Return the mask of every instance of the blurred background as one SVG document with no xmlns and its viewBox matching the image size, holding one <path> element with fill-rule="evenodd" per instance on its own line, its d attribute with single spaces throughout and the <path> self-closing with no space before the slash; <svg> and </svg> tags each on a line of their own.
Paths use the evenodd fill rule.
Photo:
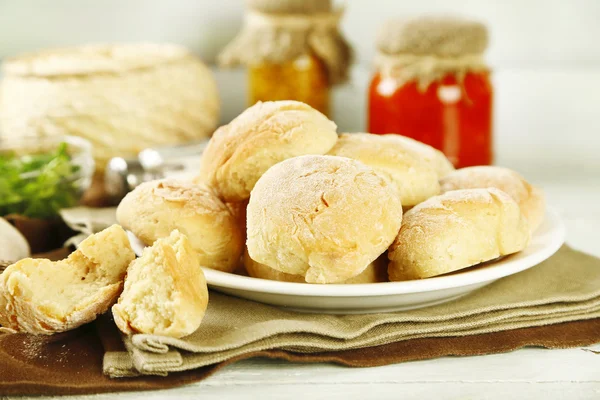
<svg viewBox="0 0 600 400">
<path fill-rule="evenodd" d="M 517 167 L 522 170 L 551 169 L 559 173 L 567 169 L 600 168 L 600 43 L 600 1 L 596 0 L 486 0 L 432 0 L 410 1 L 384 0 L 350 0 L 337 3 L 345 6 L 346 12 L 342 20 L 342 31 L 356 50 L 357 62 L 353 68 L 351 82 L 335 89 L 333 117 L 343 131 L 365 131 L 366 90 L 372 71 L 371 67 L 375 50 L 374 41 L 378 26 L 388 17 L 435 12 L 459 14 L 479 19 L 489 26 L 491 41 L 485 57 L 493 69 L 493 81 L 495 85 L 494 126 L 497 163 Z M 51 2 L 35 0 L 0 0 L 0 58 L 41 48 L 103 42 L 143 41 L 172 42 L 187 46 L 209 63 L 214 63 L 216 55 L 239 31 L 245 9 L 243 0 L 171 0 L 167 1 L 119 0 L 55 0 Z M 246 77 L 242 70 L 224 70 L 215 68 L 222 103 L 221 122 L 229 121 L 246 107 L 246 97 L 239 91 L 246 86 Z"/>
</svg>

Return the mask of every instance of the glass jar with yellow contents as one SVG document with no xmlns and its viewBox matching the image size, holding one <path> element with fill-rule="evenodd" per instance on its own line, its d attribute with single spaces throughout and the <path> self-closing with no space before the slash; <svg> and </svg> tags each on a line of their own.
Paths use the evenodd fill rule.
<svg viewBox="0 0 600 400">
<path fill-rule="evenodd" d="M 338 30 L 338 23 L 341 16 L 341 10 L 333 10 L 330 0 L 248 0 L 249 9 L 246 14 L 243 29 L 219 56 L 219 63 L 224 66 L 231 66 L 241 64 L 248 66 L 249 105 L 258 101 L 295 100 L 306 103 L 327 115 L 330 115 L 330 89 L 333 85 L 344 82 L 347 78 L 351 57 L 351 49 Z"/>
</svg>

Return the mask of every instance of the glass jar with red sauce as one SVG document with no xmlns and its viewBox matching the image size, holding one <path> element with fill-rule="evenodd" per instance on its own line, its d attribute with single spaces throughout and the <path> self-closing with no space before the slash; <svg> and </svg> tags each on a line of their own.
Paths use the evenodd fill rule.
<svg viewBox="0 0 600 400">
<path fill-rule="evenodd" d="M 388 21 L 381 30 L 377 42 L 378 52 L 376 62 L 378 69 L 373 78 L 369 90 L 368 132 L 379 134 L 396 133 L 413 138 L 441 150 L 457 168 L 491 164 L 493 160 L 492 114 L 493 106 L 493 88 L 490 79 L 490 71 L 482 57 L 488 42 L 487 29 L 482 23 L 462 19 L 443 17 L 422 17 L 403 21 Z"/>
</svg>

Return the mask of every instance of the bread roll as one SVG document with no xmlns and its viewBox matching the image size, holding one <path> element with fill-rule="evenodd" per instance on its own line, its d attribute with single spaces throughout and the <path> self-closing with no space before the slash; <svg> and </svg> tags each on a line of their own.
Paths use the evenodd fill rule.
<svg viewBox="0 0 600 400">
<path fill-rule="evenodd" d="M 389 261 L 388 272 L 391 281 L 400 281 L 432 277 L 465 268 L 522 250 L 528 245 L 530 236 L 528 223 L 514 200 L 504 192 L 494 188 L 451 191 L 432 198 L 416 206 L 405 214 L 401 229 L 388 252 Z"/>
<path fill-rule="evenodd" d="M 236 202 L 247 200 L 256 182 L 265 171 L 279 162 L 296 156 L 310 154 L 325 154 L 331 149 L 337 140 L 336 125 L 322 114 L 304 103 L 293 101 L 278 101 L 274 102 L 259 102 L 246 110 L 227 125 L 218 129 L 213 136 L 203 154 L 200 174 L 200 178 L 215 188 L 221 197 L 228 202 Z"/>
<path fill-rule="evenodd" d="M 455 171 L 445 177 L 440 181 L 443 192 L 460 189 L 481 188 L 493 187 L 502 190 L 513 198 L 519 205 L 523 214 L 527 219 L 532 232 L 536 230 L 544 219 L 545 211 L 545 200 L 543 192 L 539 189 L 531 185 L 517 172 L 507 168 L 495 166 L 477 166 L 473 167 L 463 168 Z"/>
<path fill-rule="evenodd" d="M 265 265 L 252 260 L 246 250 L 243 256 L 243 262 L 245 269 L 250 277 L 285 282 L 306 283 L 304 276 L 285 273 L 274 269 Z M 367 266 L 360 274 L 341 283 L 346 284 L 373 283 L 382 282 L 387 281 L 387 256 L 378 258 Z"/>
<path fill-rule="evenodd" d="M 357 161 L 342 157 L 328 156 L 301 156 L 281 162 L 269 169 L 258 181 L 252 192 L 247 210 L 247 246 L 250 257 L 255 261 L 285 273 L 304 276 L 307 283 L 340 283 L 358 275 L 391 244 L 400 227 L 402 216 L 401 203 L 393 187 L 370 168 Z"/>
<path fill-rule="evenodd" d="M 176 229 L 168 237 L 156 240 L 152 247 L 144 249 L 143 255 L 132 263 L 127 272 L 124 289 L 116 305 L 111 308 L 116 325 L 124 334 L 144 333 L 179 338 L 190 334 L 198 329 L 206 311 L 209 296 L 206 281 L 194 250 L 187 238 Z"/>
<path fill-rule="evenodd" d="M 143 183 L 126 195 L 117 208 L 117 220 L 126 229 L 130 230 L 148 247 L 158 239 L 168 237 L 175 228 L 187 236 L 198 255 L 200 266 L 228 272 L 233 271 L 238 265 L 243 249 L 243 239 L 235 218 L 228 207 L 219 199 L 212 189 L 205 185 L 167 179 Z"/>
<path fill-rule="evenodd" d="M 116 224 L 87 238 L 80 245 L 67 259 L 55 262 L 45 259 L 24 259 L 8 267 L 0 276 L 0 325 L 17 331 L 38 334 L 50 334 L 71 330 L 91 321 L 109 309 L 117 299 L 122 289 L 123 281 L 128 265 L 135 257 L 125 232 Z"/>
<path fill-rule="evenodd" d="M 348 157 L 362 162 L 372 168 L 396 189 L 404 206 L 413 206 L 439 193 L 440 189 L 438 181 L 438 175 L 431 165 L 420 156 L 406 147 L 403 143 L 378 135 L 362 133 L 342 134 L 328 154 L 336 156 Z"/>
<path fill-rule="evenodd" d="M 396 134 L 379 135 L 390 143 L 401 144 L 405 150 L 411 152 L 425 161 L 435 170 L 439 178 L 443 177 L 455 170 L 454 166 L 452 164 L 441 151 L 438 150 L 433 147 L 408 137 Z"/>
</svg>

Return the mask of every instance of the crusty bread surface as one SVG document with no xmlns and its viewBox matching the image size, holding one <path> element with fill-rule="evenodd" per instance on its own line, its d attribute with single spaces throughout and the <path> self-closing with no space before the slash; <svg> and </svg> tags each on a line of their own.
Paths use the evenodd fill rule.
<svg viewBox="0 0 600 400">
<path fill-rule="evenodd" d="M 542 190 L 530 184 L 517 172 L 508 168 L 496 166 L 477 166 L 473 167 L 463 168 L 455 171 L 446 176 L 440 181 L 442 192 L 461 189 L 483 188 L 492 187 L 502 190 L 513 198 L 519 205 L 523 213 L 528 220 L 532 232 L 536 230 L 542 222 L 544 218 L 546 208 L 544 195 Z"/>
<path fill-rule="evenodd" d="M 328 154 L 336 156 L 348 157 L 362 162 L 371 168 L 389 182 L 399 194 L 403 206 L 413 206 L 435 195 L 439 194 L 440 190 L 438 173 L 429 162 L 424 159 L 420 154 L 416 154 L 399 140 L 391 140 L 386 136 L 363 133 L 353 133 L 351 134 L 342 134 Z"/>
<path fill-rule="evenodd" d="M 452 191 L 432 198 L 416 206 L 405 214 L 401 228 L 388 253 L 389 260 L 388 273 L 391 281 L 399 281 L 432 277 L 465 268 L 522 250 L 528 245 L 530 237 L 529 226 L 518 205 L 509 195 L 495 188 L 486 189 L 469 189 Z"/>
<path fill-rule="evenodd" d="M 306 283 L 304 276 L 285 273 L 274 269 L 265 265 L 252 260 L 246 250 L 243 256 L 243 263 L 249 277 L 285 282 Z M 385 282 L 388 280 L 387 275 L 387 258 L 384 254 L 371 263 L 358 275 L 340 283 L 345 284 L 374 283 Z"/>
<path fill-rule="evenodd" d="M 405 151 L 411 152 L 416 156 L 421 158 L 428 163 L 436 172 L 440 179 L 455 170 L 454 166 L 442 152 L 433 147 L 421 142 L 408 137 L 391 133 L 389 134 L 381 135 L 381 137 L 390 143 L 398 144 L 402 145 Z"/>
<path fill-rule="evenodd" d="M 199 178 L 213 187 L 226 202 L 236 202 L 247 200 L 253 187 L 262 174 L 272 166 L 279 162 L 296 156 L 310 154 L 325 154 L 331 149 L 337 140 L 336 125 L 321 113 L 307 105 L 296 101 L 277 101 L 275 102 L 259 102 L 246 110 L 227 125 L 221 127 L 215 132 L 203 154 Z"/>
<path fill-rule="evenodd" d="M 175 228 L 185 235 L 198 255 L 201 266 L 228 272 L 233 271 L 238 265 L 243 249 L 243 235 L 235 217 L 225 203 L 221 201 L 213 190 L 206 185 L 169 179 L 142 183 L 122 200 L 117 209 L 117 220 L 126 229 L 131 230 L 145 245 L 150 246 L 158 239 L 168 237 Z"/>
<path fill-rule="evenodd" d="M 301 156 L 281 162 L 269 169 L 258 181 L 252 192 L 247 210 L 247 246 L 250 257 L 255 261 L 285 273 L 304 276 L 306 283 L 340 283 L 358 275 L 390 245 L 399 230 L 402 218 L 402 208 L 400 200 L 390 183 L 364 164 L 348 158 L 333 156 Z"/>
</svg>

